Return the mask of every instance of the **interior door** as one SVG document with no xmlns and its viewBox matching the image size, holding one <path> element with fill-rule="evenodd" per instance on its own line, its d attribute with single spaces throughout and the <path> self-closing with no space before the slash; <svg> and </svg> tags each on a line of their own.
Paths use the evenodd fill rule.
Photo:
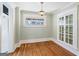
<svg viewBox="0 0 79 59">
<path fill-rule="evenodd" d="M 8 51 L 9 49 L 9 18 L 6 14 L 2 14 L 2 34 L 1 47 L 1 52 L 4 53 Z"/>
</svg>

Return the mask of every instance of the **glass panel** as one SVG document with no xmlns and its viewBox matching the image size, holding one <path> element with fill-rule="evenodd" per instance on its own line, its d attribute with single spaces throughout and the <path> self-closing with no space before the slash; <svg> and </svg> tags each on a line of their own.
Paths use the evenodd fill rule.
<svg viewBox="0 0 79 59">
<path fill-rule="evenodd" d="M 69 39 L 69 44 L 73 45 L 71 44 L 73 44 L 73 40 L 71 39 Z"/>
<path fill-rule="evenodd" d="M 61 21 L 61 18 L 59 18 L 59 21 Z"/>
<path fill-rule="evenodd" d="M 74 26 L 69 26 L 69 34 L 72 34 L 73 32 L 73 28 L 72 27 Z"/>
<path fill-rule="evenodd" d="M 73 20 L 73 15 L 69 15 L 69 24 L 72 24 Z"/>
<path fill-rule="evenodd" d="M 59 34 L 59 40 L 61 40 L 61 34 Z"/>
<path fill-rule="evenodd" d="M 59 24 L 61 24 L 61 18 L 59 18 Z"/>
<path fill-rule="evenodd" d="M 62 26 L 62 33 L 64 33 L 64 26 Z"/>
<path fill-rule="evenodd" d="M 64 41 L 64 35 L 63 33 L 61 37 L 62 39 L 60 40 Z"/>
<path fill-rule="evenodd" d="M 62 21 L 64 21 L 64 17 L 62 17 Z"/>
<path fill-rule="evenodd" d="M 61 26 L 59 26 L 59 31 L 61 34 Z"/>
<path fill-rule="evenodd" d="M 66 24 L 68 24 L 68 16 L 66 16 Z"/>
<path fill-rule="evenodd" d="M 65 39 L 66 43 L 68 43 L 68 36 L 67 34 Z"/>
<path fill-rule="evenodd" d="M 68 34 L 68 25 L 66 25 L 66 34 Z"/>
<path fill-rule="evenodd" d="M 64 17 L 62 17 L 62 25 L 64 22 Z"/>
<path fill-rule="evenodd" d="M 73 39 L 73 35 L 69 35 L 69 37 L 72 41 Z"/>
</svg>

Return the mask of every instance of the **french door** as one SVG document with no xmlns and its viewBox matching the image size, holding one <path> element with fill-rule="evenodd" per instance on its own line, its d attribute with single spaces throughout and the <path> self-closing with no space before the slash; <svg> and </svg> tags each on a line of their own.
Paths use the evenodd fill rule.
<svg viewBox="0 0 79 59">
<path fill-rule="evenodd" d="M 71 15 L 67 15 L 65 16 L 59 17 L 59 21 L 58 19 L 59 25 L 58 24 L 59 27 L 59 33 L 58 37 L 59 35 L 59 40 L 68 44 L 72 46 L 73 46 L 73 14 L 69 14 Z"/>
</svg>

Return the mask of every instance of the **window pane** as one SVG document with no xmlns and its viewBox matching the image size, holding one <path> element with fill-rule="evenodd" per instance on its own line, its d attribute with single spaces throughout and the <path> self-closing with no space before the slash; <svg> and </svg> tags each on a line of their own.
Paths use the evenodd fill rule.
<svg viewBox="0 0 79 59">
<path fill-rule="evenodd" d="M 67 34 L 65 39 L 66 43 L 68 43 L 68 36 Z"/>
<path fill-rule="evenodd" d="M 69 39 L 69 44 L 73 45 L 71 44 L 73 44 L 73 40 L 71 39 Z"/>
<path fill-rule="evenodd" d="M 63 33 L 61 37 L 62 39 L 60 40 L 64 41 L 64 35 Z"/>
<path fill-rule="evenodd" d="M 59 18 L 59 21 L 61 21 L 61 18 Z"/>
<path fill-rule="evenodd" d="M 59 38 L 61 41 L 61 34 L 59 34 Z"/>
<path fill-rule="evenodd" d="M 72 27 L 74 26 L 69 26 L 69 34 L 72 34 L 73 32 L 73 28 Z"/>
<path fill-rule="evenodd" d="M 69 37 L 72 41 L 73 39 L 73 35 L 69 35 Z"/>
<path fill-rule="evenodd" d="M 69 24 L 72 24 L 73 20 L 73 15 L 69 15 Z"/>
<path fill-rule="evenodd" d="M 64 26 L 62 26 L 62 33 L 64 33 Z"/>
<path fill-rule="evenodd" d="M 62 17 L 62 25 L 64 22 L 64 17 Z"/>
<path fill-rule="evenodd" d="M 61 34 L 61 26 L 59 26 L 59 31 Z"/>
<path fill-rule="evenodd" d="M 68 16 L 66 16 L 66 24 L 68 24 Z"/>
<path fill-rule="evenodd" d="M 66 25 L 66 34 L 68 34 L 68 25 Z"/>
</svg>

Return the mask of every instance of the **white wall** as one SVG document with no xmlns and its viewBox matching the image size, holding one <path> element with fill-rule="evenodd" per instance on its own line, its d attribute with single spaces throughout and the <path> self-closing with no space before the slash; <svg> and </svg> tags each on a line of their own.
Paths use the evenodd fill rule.
<svg viewBox="0 0 79 59">
<path fill-rule="evenodd" d="M 11 9 L 10 10 L 10 20 L 9 24 L 10 30 L 10 48 L 9 52 L 12 52 L 13 51 L 15 47 L 15 42 L 14 33 L 15 29 L 14 31 L 15 25 L 15 6 L 11 3 L 9 3 Z"/>
<path fill-rule="evenodd" d="M 77 31 L 78 31 L 77 35 L 78 43 L 77 41 L 78 45 L 78 51 L 79 49 L 79 4 L 77 7 L 77 13 L 78 11 L 77 15 L 78 13 L 77 18 L 78 18 L 77 23 Z"/>
<path fill-rule="evenodd" d="M 21 40 L 33 39 L 38 38 L 46 38 L 51 37 L 52 33 L 51 34 L 52 30 L 52 27 L 51 29 L 52 24 L 51 21 L 52 23 L 51 15 L 49 13 L 46 18 L 46 22 L 47 26 L 45 27 L 30 27 L 32 28 L 28 27 L 23 27 L 23 20 L 24 22 L 23 16 L 24 14 L 29 15 L 30 14 L 34 16 L 35 15 L 39 15 L 33 12 L 23 11 L 21 11 L 21 19 L 20 24 L 21 28 L 20 26 L 21 31 L 20 32 L 20 36 Z"/>
<path fill-rule="evenodd" d="M 20 28 L 19 30 L 19 20 L 20 22 L 19 15 L 20 17 L 19 12 L 19 7 L 16 7 L 15 10 L 15 43 L 18 43 L 20 39 L 19 38 L 19 34 L 20 36 L 19 32 Z"/>
<path fill-rule="evenodd" d="M 53 14 L 52 17 L 52 37 L 55 39 L 57 39 L 57 14 Z"/>
</svg>

